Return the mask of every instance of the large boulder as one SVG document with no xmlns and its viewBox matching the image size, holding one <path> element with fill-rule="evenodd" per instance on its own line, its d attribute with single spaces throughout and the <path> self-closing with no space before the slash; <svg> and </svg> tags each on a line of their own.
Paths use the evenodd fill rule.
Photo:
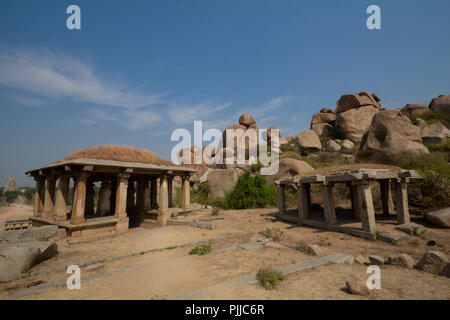
<svg viewBox="0 0 450 320">
<path fill-rule="evenodd" d="M 312 118 L 311 122 L 311 126 L 312 124 L 327 123 L 334 123 L 336 120 L 336 116 L 334 113 L 330 112 L 324 113 L 325 112 L 321 112 L 319 113 L 315 113 Z"/>
<path fill-rule="evenodd" d="M 445 254 L 439 251 L 427 251 L 421 259 L 416 266 L 418 269 L 429 272 L 437 274 L 440 274 L 446 267 L 449 262 L 448 259 Z"/>
<path fill-rule="evenodd" d="M 221 198 L 225 196 L 225 194 L 233 189 L 238 178 L 238 172 L 233 168 L 228 168 L 226 169 L 214 169 L 210 170 L 207 176 L 208 185 L 209 191 L 209 196 L 212 198 Z"/>
<path fill-rule="evenodd" d="M 441 123 L 437 121 L 437 123 L 432 124 L 423 128 L 422 131 L 422 140 L 425 145 L 428 145 L 439 144 L 444 140 L 450 137 L 450 130 Z"/>
<path fill-rule="evenodd" d="M 356 94 L 346 94 L 341 96 L 337 103 L 336 113 L 339 113 L 347 111 L 353 108 L 357 108 L 365 106 L 372 106 L 379 109 L 381 107 L 379 102 L 381 100 L 377 94 L 371 94 L 367 91 L 363 91 Z"/>
<path fill-rule="evenodd" d="M 359 108 L 352 108 L 344 112 L 338 113 L 336 117 L 336 123 L 337 129 L 341 134 L 345 138 L 357 143 L 361 141 L 363 135 L 366 133 L 370 126 L 373 118 L 375 114 L 379 112 L 379 109 L 373 106 L 363 106 Z"/>
<path fill-rule="evenodd" d="M 415 264 L 415 263 L 412 257 L 406 254 L 402 253 L 403 254 L 398 254 L 392 255 L 388 257 L 387 264 L 394 265 L 407 268 L 412 270 Z"/>
<path fill-rule="evenodd" d="M 448 114 L 450 113 L 450 95 L 440 95 L 439 97 L 435 98 L 430 102 L 429 107 L 432 111 L 439 113 L 443 113 Z"/>
<path fill-rule="evenodd" d="M 312 130 L 305 130 L 298 135 L 297 135 L 296 139 L 300 146 L 308 150 L 315 151 L 320 151 L 322 148 L 320 140 L 317 134 Z"/>
<path fill-rule="evenodd" d="M 247 128 L 256 123 L 252 116 L 249 114 L 244 114 L 239 117 L 239 124 L 246 127 Z"/>
<path fill-rule="evenodd" d="M 450 228 L 450 207 L 448 207 L 443 209 L 426 213 L 425 217 L 428 221 L 434 225 L 445 228 Z"/>
<path fill-rule="evenodd" d="M 266 181 L 270 184 L 277 180 L 280 180 L 297 176 L 297 175 L 312 171 L 315 169 L 304 161 L 290 158 L 284 158 L 278 161 L 278 171 L 266 176 Z"/>
<path fill-rule="evenodd" d="M 419 116 L 431 110 L 426 106 L 422 104 L 407 104 L 406 106 L 401 109 L 401 112 L 407 116 L 410 117 Z"/>
<path fill-rule="evenodd" d="M 326 142 L 325 146 L 325 150 L 329 152 L 336 152 L 342 149 L 341 145 L 334 141 L 334 140 L 330 140 Z"/>
<path fill-rule="evenodd" d="M 411 120 L 397 109 L 392 110 L 382 111 L 374 115 L 372 122 L 368 131 L 363 137 L 360 148 L 357 155 L 357 160 L 366 161 L 389 162 L 399 155 L 406 153 L 412 154 L 429 153 L 428 149 L 422 144 L 420 128 L 412 124 Z"/>
<path fill-rule="evenodd" d="M 328 123 L 320 123 L 318 124 L 311 124 L 310 128 L 319 136 L 331 134 L 333 126 Z"/>
<path fill-rule="evenodd" d="M 8 282 L 19 278 L 22 273 L 30 269 L 34 265 L 40 262 L 48 259 L 57 254 L 57 247 L 55 243 L 49 242 L 26 241 L 11 245 L 0 247 L 0 282 Z"/>
</svg>

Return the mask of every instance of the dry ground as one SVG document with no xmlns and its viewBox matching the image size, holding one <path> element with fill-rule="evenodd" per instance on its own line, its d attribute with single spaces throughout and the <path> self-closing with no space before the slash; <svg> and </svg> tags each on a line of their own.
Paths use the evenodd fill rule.
<svg viewBox="0 0 450 320">
<path fill-rule="evenodd" d="M 450 279 L 417 270 L 410 270 L 392 266 L 382 266 L 382 288 L 371 292 L 369 297 L 352 296 L 344 291 L 345 281 L 354 278 L 367 279 L 366 267 L 358 265 L 328 265 L 290 274 L 277 290 L 268 291 L 257 285 L 246 285 L 238 288 L 224 281 L 255 272 L 262 267 L 271 266 L 276 267 L 314 258 L 296 250 L 288 248 L 267 248 L 261 251 L 247 251 L 240 249 L 212 253 L 202 256 L 189 256 L 188 252 L 194 245 L 151 252 L 104 263 L 94 270 L 82 269 L 82 277 L 98 276 L 94 279 L 82 280 L 82 290 L 71 290 L 64 288 L 56 288 L 48 292 L 25 296 L 20 299 L 142 299 L 167 298 L 176 293 L 187 292 L 219 284 L 218 290 L 203 297 L 213 299 L 442 299 L 450 299 Z M 272 222 L 269 218 L 277 209 L 260 209 L 256 210 L 223 211 L 216 217 L 211 216 L 207 209 L 187 218 L 224 218 L 213 222 L 215 230 L 200 229 L 188 226 L 171 226 L 153 229 L 134 228 L 127 234 L 112 238 L 84 243 L 72 244 L 65 240 L 58 241 L 59 255 L 34 267 L 31 271 L 44 271 L 54 267 L 137 252 L 152 249 L 163 248 L 211 239 L 214 249 L 222 249 L 246 242 L 254 242 L 262 236 L 258 233 L 268 228 L 280 228 L 283 232 L 281 241 L 295 244 L 299 241 L 309 244 L 319 244 L 327 254 L 340 253 L 366 256 L 376 254 L 386 257 L 390 254 L 408 253 L 417 261 L 429 248 L 426 243 L 433 239 L 437 244 L 430 249 L 443 251 L 449 256 L 450 230 L 428 228 L 424 237 L 411 237 L 396 246 L 378 241 L 373 242 L 343 234 L 295 225 L 280 221 Z M 9 299 L 8 289 L 22 288 L 38 283 L 64 281 L 69 276 L 63 270 L 32 276 L 6 284 L 0 284 L 0 299 Z M 377 230 L 383 232 L 394 232 L 395 219 L 377 220 Z M 0 219 L 5 214 L 2 209 Z"/>
</svg>

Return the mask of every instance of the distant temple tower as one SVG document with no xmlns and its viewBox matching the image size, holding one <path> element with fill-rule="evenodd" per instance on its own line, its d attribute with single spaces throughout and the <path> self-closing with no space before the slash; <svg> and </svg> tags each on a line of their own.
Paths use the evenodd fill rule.
<svg viewBox="0 0 450 320">
<path fill-rule="evenodd" d="M 10 177 L 7 182 L 4 188 L 4 192 L 11 191 L 17 191 L 19 190 L 17 182 L 15 178 L 16 177 Z"/>
</svg>

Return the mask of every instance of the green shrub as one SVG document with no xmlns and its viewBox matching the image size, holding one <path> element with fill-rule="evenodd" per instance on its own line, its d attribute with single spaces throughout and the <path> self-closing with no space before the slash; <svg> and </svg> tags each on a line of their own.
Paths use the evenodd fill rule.
<svg viewBox="0 0 450 320">
<path fill-rule="evenodd" d="M 301 146 L 296 140 L 292 140 L 291 142 L 284 144 L 280 146 L 280 149 L 283 155 L 284 151 L 285 152 L 291 151 L 301 155 L 302 156 L 307 156 L 310 152 L 306 149 Z"/>
<path fill-rule="evenodd" d="M 10 204 L 14 202 L 18 197 L 20 194 L 20 192 L 18 191 L 7 191 L 3 193 L 3 198 L 4 198 L 6 203 Z"/>
<path fill-rule="evenodd" d="M 196 254 L 200 256 L 205 255 L 211 252 L 212 252 L 212 244 L 210 243 L 206 244 L 205 244 L 198 246 L 197 246 L 189 251 L 189 255 L 194 255 Z"/>
<path fill-rule="evenodd" d="M 338 152 L 331 153 L 329 152 L 319 152 L 314 154 L 310 155 L 304 159 L 306 162 L 316 169 L 333 166 L 346 165 L 355 163 L 355 160 L 353 158 L 349 158 L 345 156 Z"/>
<path fill-rule="evenodd" d="M 270 290 L 276 289 L 278 286 L 279 282 L 286 279 L 286 275 L 284 275 L 281 271 L 271 268 L 265 268 L 259 270 L 256 275 L 256 278 L 265 289 Z"/>
<path fill-rule="evenodd" d="M 448 153 L 440 152 L 433 152 L 428 154 L 412 155 L 406 154 L 398 157 L 393 163 L 405 169 L 416 170 L 422 175 L 423 179 L 416 182 L 415 185 L 420 188 L 423 198 L 423 205 L 427 208 L 440 208 L 450 206 L 450 167 L 447 162 L 448 158 Z"/>
<path fill-rule="evenodd" d="M 429 125 L 433 124 L 434 123 L 440 122 L 450 129 L 450 115 L 448 114 L 438 113 L 431 111 L 429 111 L 425 113 L 424 114 L 413 117 L 412 116 L 412 120 L 415 118 L 420 118 L 424 120 Z"/>
<path fill-rule="evenodd" d="M 295 159 L 298 160 L 303 160 L 302 155 L 294 151 L 285 151 L 287 152 L 283 152 L 280 156 L 280 159 L 289 158 Z"/>
<path fill-rule="evenodd" d="M 246 172 L 238 178 L 234 188 L 231 192 L 227 193 L 223 202 L 223 207 L 226 209 L 235 209 L 258 208 L 262 208 L 268 205 L 272 206 L 277 204 L 277 191 L 275 186 L 270 186 L 266 184 L 266 179 L 262 176 L 256 176 L 252 177 L 249 172 Z"/>
<path fill-rule="evenodd" d="M 439 144 L 437 145 L 432 145 L 428 146 L 429 151 L 432 152 L 440 152 L 447 153 L 448 156 L 450 152 L 450 138 L 449 138 L 447 139 L 446 139 Z"/>
<path fill-rule="evenodd" d="M 211 212 L 211 215 L 215 216 L 219 215 L 220 211 L 218 208 L 213 208 Z"/>
<path fill-rule="evenodd" d="M 273 228 L 267 227 L 266 230 L 260 232 L 260 234 L 264 236 L 273 240 L 274 241 L 279 241 L 284 232 L 279 228 L 275 227 Z"/>
</svg>

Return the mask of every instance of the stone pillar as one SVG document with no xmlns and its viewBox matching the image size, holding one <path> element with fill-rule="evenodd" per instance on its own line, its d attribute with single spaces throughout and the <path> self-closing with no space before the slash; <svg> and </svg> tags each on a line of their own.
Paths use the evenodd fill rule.
<svg viewBox="0 0 450 320">
<path fill-rule="evenodd" d="M 183 176 L 182 179 L 182 208 L 185 210 L 190 210 L 190 183 L 189 176 Z"/>
<path fill-rule="evenodd" d="M 311 193 L 311 184 L 307 183 L 309 184 L 304 184 L 306 194 L 308 209 L 310 211 L 312 210 Z"/>
<path fill-rule="evenodd" d="M 408 180 L 406 179 L 400 179 L 394 183 L 395 189 L 395 194 L 397 215 L 397 219 L 399 224 L 406 224 L 410 223 L 410 218 L 408 205 L 407 184 Z"/>
<path fill-rule="evenodd" d="M 309 187 L 309 184 L 302 184 L 300 183 L 298 190 L 298 199 L 299 203 L 298 208 L 298 215 L 301 223 L 302 222 L 308 219 L 309 215 L 309 210 L 308 201 L 307 190 L 306 186 L 308 185 Z"/>
<path fill-rule="evenodd" d="M 68 175 L 61 175 L 59 178 L 58 187 L 56 191 L 55 202 L 55 211 L 56 215 L 55 217 L 56 221 L 63 221 L 67 220 L 67 202 L 69 190 L 70 176 Z"/>
<path fill-rule="evenodd" d="M 43 216 L 49 218 L 54 216 L 55 194 L 56 185 L 56 181 L 57 177 L 55 176 L 48 176 L 46 185 L 45 190 Z"/>
<path fill-rule="evenodd" d="M 164 176 L 160 178 L 159 206 L 159 210 L 162 212 L 163 212 L 167 209 L 169 204 L 168 199 L 168 194 L 169 196 L 168 189 L 168 181 L 167 176 Z"/>
<path fill-rule="evenodd" d="M 136 207 L 135 194 L 135 190 L 134 181 L 130 180 L 129 180 L 128 184 L 127 193 L 127 198 L 126 211 L 129 215 L 135 212 Z"/>
<path fill-rule="evenodd" d="M 151 209 L 151 194 L 150 189 L 149 182 L 147 179 L 144 183 L 144 209 L 144 213 Z"/>
<path fill-rule="evenodd" d="M 280 217 L 284 215 L 286 213 L 286 209 L 285 192 L 285 186 L 281 184 L 279 184 L 278 186 L 277 184 L 278 194 L 278 203 L 279 215 Z"/>
<path fill-rule="evenodd" d="M 38 176 L 40 177 L 34 177 L 34 178 L 36 182 L 35 199 L 33 215 L 34 217 L 38 217 L 42 215 L 43 210 L 44 206 L 45 188 L 45 177 L 44 177 Z"/>
<path fill-rule="evenodd" d="M 157 201 L 158 188 L 157 184 L 157 180 L 156 178 L 152 178 L 151 181 L 151 191 L 150 189 L 151 195 L 151 208 L 152 210 L 156 210 L 158 208 Z"/>
<path fill-rule="evenodd" d="M 111 185 L 110 205 L 109 210 L 109 214 L 113 216 L 116 211 L 116 207 L 115 206 L 116 202 L 117 186 L 117 177 L 113 177 L 110 183 Z"/>
<path fill-rule="evenodd" d="M 168 207 L 170 208 L 174 207 L 173 202 L 173 176 L 169 176 L 167 180 L 168 186 Z"/>
<path fill-rule="evenodd" d="M 393 208 L 392 207 L 392 199 L 390 189 L 390 185 L 389 180 L 381 180 L 380 183 L 380 191 L 382 204 L 383 210 L 383 216 L 388 217 Z"/>
<path fill-rule="evenodd" d="M 335 204 L 333 192 L 333 185 L 327 184 L 322 184 L 322 195 L 324 208 L 324 212 L 325 222 L 329 224 L 336 224 L 337 222 L 336 214 L 335 209 Z"/>
<path fill-rule="evenodd" d="M 357 186 L 350 183 L 347 185 L 349 186 L 351 202 L 352 206 L 352 210 L 354 214 L 354 217 L 355 219 L 360 221 L 361 219 L 361 205 L 359 199 L 358 191 Z"/>
<path fill-rule="evenodd" d="M 86 193 L 85 212 L 85 216 L 93 216 L 95 212 L 94 207 L 94 202 L 95 192 L 94 185 L 92 181 L 87 181 L 86 186 Z"/>
<path fill-rule="evenodd" d="M 97 205 L 96 216 L 102 217 L 107 215 L 111 213 L 111 183 L 108 181 L 103 181 L 100 188 L 99 193 L 99 197 Z"/>
<path fill-rule="evenodd" d="M 72 211 L 71 224 L 83 224 L 85 221 L 85 211 L 86 195 L 86 191 L 87 179 L 90 173 L 85 172 L 81 172 L 77 177 L 75 187 L 74 194 Z"/>
<path fill-rule="evenodd" d="M 115 212 L 114 216 L 120 219 L 127 218 L 127 214 L 126 210 L 127 204 L 127 183 L 129 176 L 129 174 L 119 174 L 117 180 L 116 197 L 115 208 Z"/>
<path fill-rule="evenodd" d="M 376 228 L 375 217 L 375 213 L 373 204 L 373 200 L 369 181 L 363 181 L 357 185 L 358 195 L 359 199 L 361 216 L 362 228 L 363 230 L 368 232 L 375 233 Z"/>
</svg>

